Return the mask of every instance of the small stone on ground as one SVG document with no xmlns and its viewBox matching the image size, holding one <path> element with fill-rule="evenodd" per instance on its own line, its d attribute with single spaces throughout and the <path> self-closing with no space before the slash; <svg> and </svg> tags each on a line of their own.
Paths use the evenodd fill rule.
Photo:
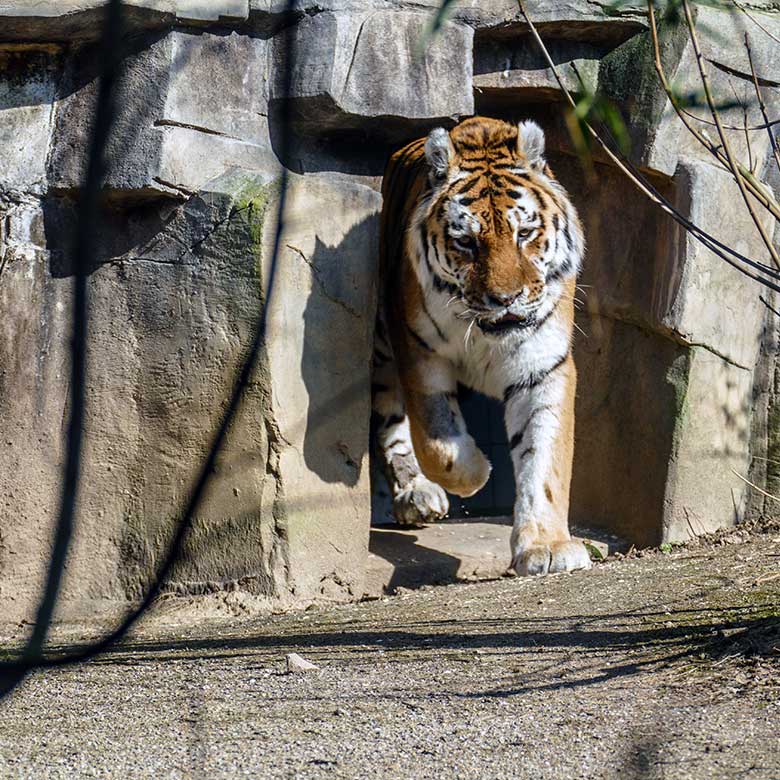
<svg viewBox="0 0 780 780">
<path fill-rule="evenodd" d="M 299 674 L 318 670 L 318 667 L 296 653 L 291 653 L 286 656 L 286 666 L 288 674 Z"/>
</svg>

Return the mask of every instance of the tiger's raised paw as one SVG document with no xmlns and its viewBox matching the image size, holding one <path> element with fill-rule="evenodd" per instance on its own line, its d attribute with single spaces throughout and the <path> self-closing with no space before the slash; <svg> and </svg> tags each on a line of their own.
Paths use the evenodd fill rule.
<svg viewBox="0 0 780 780">
<path fill-rule="evenodd" d="M 492 469 L 492 465 L 470 435 L 466 434 L 449 441 L 444 445 L 439 444 L 438 451 L 439 464 L 446 463 L 443 470 L 434 471 L 431 475 L 447 491 L 463 498 L 470 497 L 482 489 L 489 479 Z"/>
<path fill-rule="evenodd" d="M 581 542 L 569 540 L 548 544 L 539 544 L 528 547 L 514 555 L 512 567 L 518 575 L 522 576 L 543 574 L 584 569 L 589 569 L 591 565 L 590 557 L 586 548 Z"/>
<path fill-rule="evenodd" d="M 434 522 L 444 517 L 449 510 L 449 503 L 445 491 L 438 485 L 429 480 L 424 475 L 417 475 L 407 487 L 395 496 L 393 504 L 393 512 L 398 525 L 411 526 Z"/>
</svg>

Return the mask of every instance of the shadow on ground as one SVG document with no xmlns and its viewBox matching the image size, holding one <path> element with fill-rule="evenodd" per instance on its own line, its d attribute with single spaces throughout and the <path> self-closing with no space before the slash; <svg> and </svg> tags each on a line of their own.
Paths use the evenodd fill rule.
<svg viewBox="0 0 780 780">
<path fill-rule="evenodd" d="M 370 530 L 369 553 L 385 562 L 386 566 L 378 565 L 384 575 L 381 582 L 375 589 L 378 595 L 382 590 L 387 593 L 394 593 L 398 587 L 417 588 L 426 585 L 439 585 L 457 582 L 461 562 L 459 557 L 420 543 L 420 534 L 406 529 L 402 530 L 392 527 L 375 527 Z"/>
<path fill-rule="evenodd" d="M 716 662 L 739 656 L 743 659 L 780 659 L 780 603 L 765 605 L 763 617 L 746 616 L 743 607 L 674 611 L 671 626 L 668 612 L 643 612 L 640 619 L 654 624 L 650 628 L 624 629 L 640 616 L 631 612 L 559 618 L 542 617 L 517 620 L 517 631 L 490 631 L 496 624 L 506 626 L 506 620 L 477 619 L 466 621 L 415 621 L 393 628 L 357 629 L 341 628 L 331 631 L 298 631 L 275 636 L 159 641 L 129 641 L 95 662 L 103 664 L 149 662 L 174 657 L 178 661 L 223 657 L 261 658 L 269 653 L 275 657 L 304 647 L 316 658 L 335 662 L 347 652 L 352 663 L 359 663 L 363 653 L 369 663 L 374 651 L 394 652 L 395 664 L 431 660 L 440 655 L 492 651 L 497 654 L 521 657 L 526 653 L 549 654 L 549 661 L 531 673 L 524 669 L 516 686 L 461 694 L 465 696 L 504 697 L 531 692 L 576 689 L 667 667 L 689 658 L 693 663 Z M 575 650 L 582 661 L 593 660 L 564 680 L 554 671 L 560 667 L 560 654 Z M 629 658 L 622 663 L 603 665 L 600 658 L 617 653 Z M 59 646 L 54 652 L 65 652 L 73 647 Z M 612 628 L 591 628 L 595 622 Z M 503 663 L 512 668 L 511 658 Z"/>
</svg>

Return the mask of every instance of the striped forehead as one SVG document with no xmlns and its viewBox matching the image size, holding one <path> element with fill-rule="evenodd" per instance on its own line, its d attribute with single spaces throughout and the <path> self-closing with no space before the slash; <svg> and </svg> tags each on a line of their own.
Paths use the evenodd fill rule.
<svg viewBox="0 0 780 780">
<path fill-rule="evenodd" d="M 519 212 L 528 219 L 533 219 L 540 213 L 542 206 L 539 196 L 536 192 L 526 188 L 516 188 L 511 191 L 511 195 L 507 193 L 507 211 Z"/>
<path fill-rule="evenodd" d="M 481 229 L 480 221 L 470 205 L 466 205 L 462 201 L 463 196 L 456 196 L 449 201 L 446 210 L 446 216 L 449 229 L 453 235 L 477 235 Z"/>
<path fill-rule="evenodd" d="M 475 235 L 482 230 L 482 222 L 486 228 L 501 229 L 501 224 L 509 224 L 514 231 L 520 224 L 537 225 L 541 219 L 544 203 L 536 191 L 525 188 L 518 187 L 498 192 L 486 192 L 476 199 L 469 193 L 455 195 L 448 203 L 446 214 L 449 228 L 454 234 L 467 233 Z"/>
</svg>

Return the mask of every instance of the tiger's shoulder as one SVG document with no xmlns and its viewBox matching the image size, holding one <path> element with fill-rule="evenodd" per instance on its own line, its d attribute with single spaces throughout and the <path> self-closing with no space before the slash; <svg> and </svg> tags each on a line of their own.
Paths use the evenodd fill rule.
<svg viewBox="0 0 780 780">
<path fill-rule="evenodd" d="M 413 141 L 397 151 L 390 158 L 386 167 L 382 183 L 382 191 L 383 201 L 380 230 L 380 246 L 381 266 L 385 269 L 397 268 L 400 262 L 404 244 L 404 238 L 416 206 L 427 187 L 427 166 L 424 149 L 426 138 L 423 137 Z"/>
</svg>

